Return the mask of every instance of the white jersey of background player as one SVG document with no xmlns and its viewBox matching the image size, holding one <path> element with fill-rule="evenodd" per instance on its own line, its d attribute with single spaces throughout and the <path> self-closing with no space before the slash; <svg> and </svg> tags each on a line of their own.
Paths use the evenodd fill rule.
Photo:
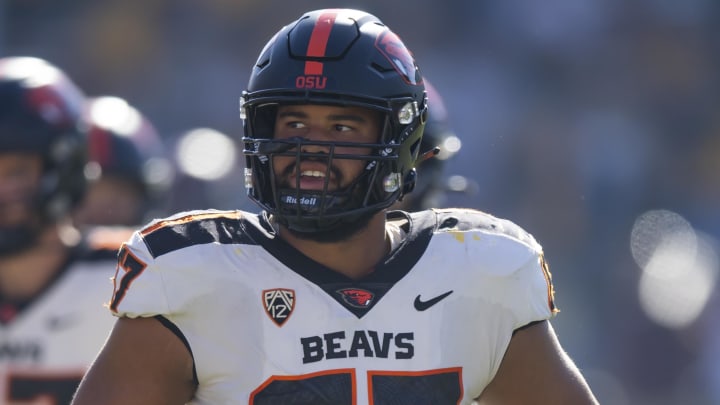
<svg viewBox="0 0 720 405">
<path fill-rule="evenodd" d="M 83 375 L 99 351 L 114 323 L 107 319 L 107 294 L 115 266 L 117 249 L 98 249 L 82 245 L 69 251 L 68 260 L 57 271 L 50 282 L 37 294 L 26 301 L 11 303 L 4 300 L 0 305 L 0 404 L 65 404 L 69 403 Z"/>
<path fill-rule="evenodd" d="M 243 212 L 192 212 L 152 224 L 136 234 L 120 251 L 122 271 L 117 275 L 111 308 L 118 316 L 141 317 L 157 316 L 183 340 L 193 355 L 198 382 L 197 403 L 302 403 L 320 404 L 383 403 L 399 396 L 407 403 L 464 404 L 477 397 L 496 372 L 514 330 L 553 315 L 552 287 L 539 244 L 514 224 L 472 210 L 423 211 L 409 216 L 398 210 L 391 214 L 388 228 L 399 243 L 373 274 L 355 282 L 305 257 L 275 236 L 269 222 L 263 217 Z"/>
<path fill-rule="evenodd" d="M 104 342 L 112 326 L 104 315 L 118 244 L 112 249 L 97 249 L 69 223 L 70 213 L 83 196 L 86 183 L 83 171 L 86 161 L 86 134 L 82 119 L 85 97 L 64 73 L 44 60 L 28 57 L 0 57 L 0 404 L 68 404 L 82 377 Z"/>
<path fill-rule="evenodd" d="M 512 224 L 473 210 L 422 211 L 412 215 L 386 210 L 415 186 L 415 167 L 428 110 L 425 86 L 412 56 L 400 39 L 374 16 L 358 10 L 330 9 L 309 12 L 277 33 L 262 51 L 240 103 L 244 124 L 245 179 L 249 197 L 261 206 L 264 213 L 196 211 L 154 222 L 140 231 L 121 249 L 111 308 L 119 318 L 106 344 L 81 384 L 73 405 L 116 404 L 466 404 L 477 398 L 480 403 L 596 403 L 579 372 L 564 354 L 547 319 L 553 314 L 552 289 L 541 249 L 530 236 Z"/>
</svg>

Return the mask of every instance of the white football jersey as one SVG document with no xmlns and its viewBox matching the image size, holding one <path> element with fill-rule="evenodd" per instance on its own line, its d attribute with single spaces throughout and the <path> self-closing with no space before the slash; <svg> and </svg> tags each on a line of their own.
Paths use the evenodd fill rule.
<svg viewBox="0 0 720 405">
<path fill-rule="evenodd" d="M 85 247 L 79 247 L 57 275 L 38 296 L 18 307 L 9 303 L 0 301 L 0 380 L 0 404 L 68 404 L 83 375 L 100 350 L 114 323 L 113 318 L 107 316 L 108 295 L 112 288 L 111 278 L 115 271 L 117 250 L 90 250 Z"/>
<path fill-rule="evenodd" d="M 445 209 L 408 214 L 397 210 L 388 214 L 389 224 L 402 224 L 406 237 L 368 277 L 354 281 L 307 258 L 278 237 L 265 216 L 239 211 L 193 211 L 156 221 L 134 235 L 121 250 L 111 309 L 117 317 L 156 317 L 179 336 L 193 356 L 198 387 L 193 404 L 468 404 L 480 394 L 496 373 L 513 332 L 520 327 L 552 317 L 555 312 L 551 279 L 540 246 L 531 236 L 512 223 L 475 210 Z"/>
</svg>

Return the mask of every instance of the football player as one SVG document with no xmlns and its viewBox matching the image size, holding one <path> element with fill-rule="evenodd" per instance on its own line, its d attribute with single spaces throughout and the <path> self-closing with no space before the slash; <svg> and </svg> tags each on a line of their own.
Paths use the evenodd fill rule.
<svg viewBox="0 0 720 405">
<path fill-rule="evenodd" d="M 76 225 L 114 225 L 137 226 L 147 221 L 154 214 L 153 210 L 161 209 L 161 201 L 171 185 L 173 176 L 172 166 L 165 156 L 163 143 L 153 124 L 137 109 L 122 98 L 111 96 L 100 96 L 89 99 L 85 116 L 89 127 L 88 143 L 89 151 L 89 162 L 86 168 L 86 173 L 90 180 L 87 193 L 76 215 Z"/>
<path fill-rule="evenodd" d="M 116 252 L 92 247 L 70 222 L 71 212 L 82 198 L 86 184 L 83 170 L 86 163 L 86 131 L 81 118 L 85 97 L 77 87 L 61 70 L 42 59 L 30 57 L 0 57 L 0 404 L 54 403 L 69 403 L 82 376 L 102 345 L 112 325 L 107 319 L 105 304 L 111 285 Z"/>
<path fill-rule="evenodd" d="M 358 10 L 330 9 L 309 12 L 280 30 L 262 50 L 241 99 L 248 196 L 263 208 L 261 213 L 210 210 L 187 212 L 156 221 L 137 231 L 121 250 L 110 311 L 119 318 L 108 341 L 79 388 L 74 404 L 381 404 L 468 404 L 477 399 L 481 403 L 554 404 L 595 404 L 595 400 L 582 375 L 562 349 L 548 320 L 556 313 L 550 274 L 540 245 L 516 224 L 470 209 L 425 210 L 416 213 L 387 209 L 414 186 L 416 161 L 428 111 L 424 83 L 412 55 L 395 33 L 372 15 Z"/>
</svg>

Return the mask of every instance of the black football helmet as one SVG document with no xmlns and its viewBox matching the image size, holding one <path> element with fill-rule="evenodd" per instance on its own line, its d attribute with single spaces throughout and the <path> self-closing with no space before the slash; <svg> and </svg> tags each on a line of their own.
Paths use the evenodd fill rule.
<svg viewBox="0 0 720 405">
<path fill-rule="evenodd" d="M 137 188 L 139 195 L 143 200 L 137 215 L 129 225 L 137 224 L 145 220 L 144 214 L 160 201 L 165 193 L 171 187 L 174 172 L 170 160 L 166 157 L 162 140 L 155 127 L 146 116 L 124 99 L 116 96 L 96 96 L 88 100 L 86 112 L 86 120 L 89 131 L 88 138 L 89 161 L 86 170 L 86 174 L 90 181 L 105 177 L 114 177 L 125 181 Z"/>
<path fill-rule="evenodd" d="M 296 232 L 313 233 L 332 230 L 388 207 L 414 188 L 415 180 L 415 166 L 427 113 L 425 86 L 413 56 L 398 37 L 376 17 L 363 11 L 348 9 L 328 9 L 308 12 L 294 22 L 284 27 L 266 44 L 253 68 L 247 90 L 243 92 L 240 102 L 241 117 L 244 123 L 244 153 L 246 157 L 245 182 L 249 197 L 280 222 Z M 363 107 L 380 112 L 385 119 L 376 144 L 361 144 L 350 142 L 314 142 L 300 138 L 281 140 L 272 139 L 277 106 L 282 104 L 314 104 Z M 329 167 L 334 159 L 355 159 L 367 162 L 363 173 L 347 188 L 334 191 L 321 191 L 278 187 L 273 172 L 273 156 L 294 156 L 298 162 L 304 159 L 325 159 Z M 337 146 L 361 146 L 373 150 L 367 155 L 333 153 Z M 306 145 L 322 145 L 330 149 L 328 153 L 303 152 Z"/>
<path fill-rule="evenodd" d="M 77 86 L 57 67 L 42 59 L 31 57 L 6 57 L 0 59 L 0 153 L 36 153 L 43 158 L 43 172 L 39 187 L 33 198 L 34 209 L 40 219 L 24 226 L 0 227 L 0 255 L 21 250 L 32 243 L 42 226 L 68 214 L 82 198 L 86 185 L 83 171 L 86 161 L 86 131 L 81 117 L 86 97 Z"/>
</svg>

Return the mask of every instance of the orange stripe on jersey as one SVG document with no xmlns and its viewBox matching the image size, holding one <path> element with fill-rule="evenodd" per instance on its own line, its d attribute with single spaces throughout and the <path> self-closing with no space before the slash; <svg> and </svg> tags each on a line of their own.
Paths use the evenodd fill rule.
<svg viewBox="0 0 720 405">
<path fill-rule="evenodd" d="M 307 57 L 324 57 L 331 30 L 335 22 L 337 16 L 337 12 L 327 12 L 320 15 L 313 29 L 309 42 L 307 52 Z M 305 75 L 323 75 L 323 63 L 316 61 L 307 61 L 305 64 Z"/>
<path fill-rule="evenodd" d="M 549 267 L 543 253 L 540 256 L 540 262 L 544 277 L 546 281 L 547 285 L 547 294 L 548 306 L 552 313 L 556 313 L 560 310 L 555 306 L 554 299 L 554 287 L 552 281 L 552 276 Z"/>
<path fill-rule="evenodd" d="M 230 212 L 208 213 L 187 215 L 176 219 L 161 221 L 141 230 L 141 235 L 145 236 L 161 228 L 168 227 L 191 222 L 198 220 L 218 218 L 239 219 L 243 216 L 240 211 L 232 211 Z"/>
<path fill-rule="evenodd" d="M 397 376 L 419 376 L 441 374 L 450 374 L 454 373 L 462 376 L 462 367 L 450 367 L 448 368 L 434 369 L 430 370 L 412 371 L 368 371 L 368 376 L 378 375 Z"/>
</svg>

